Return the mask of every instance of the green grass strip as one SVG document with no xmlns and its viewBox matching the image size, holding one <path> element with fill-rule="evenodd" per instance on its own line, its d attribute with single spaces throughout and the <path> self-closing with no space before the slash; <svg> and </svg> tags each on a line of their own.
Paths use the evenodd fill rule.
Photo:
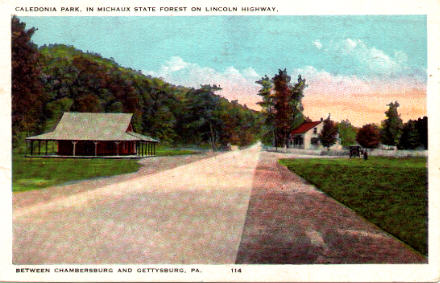
<svg viewBox="0 0 440 283">
<path fill-rule="evenodd" d="M 136 160 L 116 159 L 85 159 L 41 158 L 28 158 L 18 155 L 13 155 L 13 162 L 12 166 L 13 172 L 13 192 L 18 192 L 36 189 L 41 189 L 47 187 L 72 181 L 117 175 L 134 172 L 138 170 L 140 166 Z"/>
</svg>

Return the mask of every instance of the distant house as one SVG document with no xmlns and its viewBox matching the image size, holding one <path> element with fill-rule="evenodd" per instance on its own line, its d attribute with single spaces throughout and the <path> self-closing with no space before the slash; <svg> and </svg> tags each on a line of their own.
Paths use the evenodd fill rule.
<svg viewBox="0 0 440 283">
<path fill-rule="evenodd" d="M 307 122 L 303 122 L 300 126 L 291 131 L 289 139 L 289 147 L 297 148 L 302 149 L 322 149 L 323 147 L 319 139 L 319 135 L 322 130 L 324 123 L 322 117 L 320 121 Z M 337 136 L 337 141 L 335 145 L 331 147 L 333 149 L 342 147 L 340 145 L 339 139 Z"/>
<path fill-rule="evenodd" d="M 77 157 L 86 157 L 137 156 L 155 155 L 155 147 L 158 141 L 150 137 L 134 132 L 131 122 L 132 114 L 126 113 L 89 113 L 65 112 L 61 119 L 53 131 L 39 135 L 26 138 L 28 145 L 27 156 L 48 155 L 48 142 L 56 143 L 56 156 Z"/>
</svg>

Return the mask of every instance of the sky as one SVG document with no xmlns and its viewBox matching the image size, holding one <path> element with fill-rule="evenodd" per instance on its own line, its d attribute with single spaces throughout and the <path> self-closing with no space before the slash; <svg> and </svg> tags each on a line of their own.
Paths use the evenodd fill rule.
<svg viewBox="0 0 440 283">
<path fill-rule="evenodd" d="M 396 101 L 400 103 L 399 112 L 404 121 L 426 115 L 427 28 L 425 16 L 389 16 L 225 16 L 171 17 L 19 17 L 30 27 L 39 28 L 31 39 L 38 45 L 57 43 L 71 45 L 81 50 L 98 53 L 107 58 L 111 57 L 122 66 L 140 70 L 145 74 L 160 77 L 171 83 L 191 87 L 209 83 L 220 85 L 223 89 L 218 93 L 231 100 L 237 99 L 241 103 L 258 110 L 257 102 L 261 99 L 257 94 L 259 86 L 254 82 L 267 74 L 271 78 L 281 69 L 286 68 L 294 83 L 300 73 L 309 87 L 305 89 L 303 101 L 305 114 L 314 120 L 331 115 L 332 119 L 338 121 L 348 119 L 356 126 L 384 121 L 388 102 Z"/>
</svg>

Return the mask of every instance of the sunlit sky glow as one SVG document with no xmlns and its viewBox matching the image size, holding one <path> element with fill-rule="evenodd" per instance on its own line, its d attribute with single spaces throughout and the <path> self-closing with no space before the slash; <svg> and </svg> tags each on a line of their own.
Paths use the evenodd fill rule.
<svg viewBox="0 0 440 283">
<path fill-rule="evenodd" d="M 223 88 L 220 94 L 231 100 L 236 99 L 257 110 L 259 98 L 256 94 L 259 88 L 254 82 L 266 74 L 272 78 L 279 68 L 286 68 L 294 81 L 299 73 L 305 78 L 308 84 L 303 101 L 306 115 L 315 120 L 330 114 L 334 120 L 348 119 L 357 126 L 372 122 L 378 123 L 385 118 L 384 113 L 389 102 L 397 100 L 401 106 L 399 110 L 404 121 L 426 115 L 426 83 L 427 53 L 426 16 L 209 16 L 203 17 L 19 17 L 30 26 L 39 28 L 32 39 L 38 45 L 60 43 L 74 46 L 79 49 L 98 53 L 107 58 L 113 57 L 120 65 L 141 71 L 145 74 L 161 77 L 171 83 L 192 87 L 207 83 L 218 84 Z"/>
</svg>

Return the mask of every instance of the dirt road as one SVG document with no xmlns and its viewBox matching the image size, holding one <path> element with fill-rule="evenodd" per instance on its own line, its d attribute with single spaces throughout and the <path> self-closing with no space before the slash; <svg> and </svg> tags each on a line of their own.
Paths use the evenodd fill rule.
<svg viewBox="0 0 440 283">
<path fill-rule="evenodd" d="M 179 263 L 183 264 L 280 263 L 369 262 L 424 262 L 424 258 L 416 254 L 403 244 L 304 182 L 275 161 L 280 155 L 260 151 L 260 145 L 245 150 L 226 153 L 160 172 L 110 184 L 94 190 L 81 192 L 62 198 L 14 209 L 13 224 L 14 229 L 13 262 L 17 264 L 85 263 Z"/>
</svg>

